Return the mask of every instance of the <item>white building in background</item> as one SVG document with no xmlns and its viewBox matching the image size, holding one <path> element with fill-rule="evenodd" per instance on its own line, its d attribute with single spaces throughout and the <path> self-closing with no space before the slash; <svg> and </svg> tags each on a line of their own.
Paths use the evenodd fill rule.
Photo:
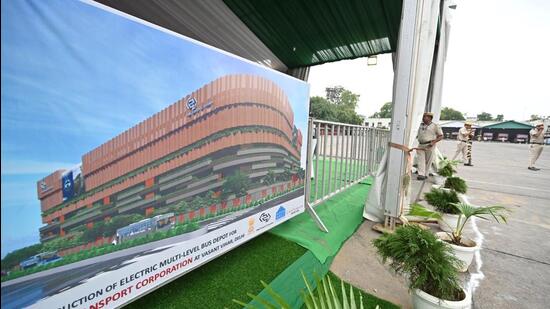
<svg viewBox="0 0 550 309">
<path fill-rule="evenodd" d="M 364 125 L 370 127 L 380 128 L 389 129 L 391 126 L 391 118 L 366 118 L 364 121 Z"/>
</svg>

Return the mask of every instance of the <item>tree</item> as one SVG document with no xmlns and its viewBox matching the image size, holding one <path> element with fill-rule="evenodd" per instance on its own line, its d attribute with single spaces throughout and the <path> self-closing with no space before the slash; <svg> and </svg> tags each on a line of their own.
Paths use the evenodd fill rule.
<svg viewBox="0 0 550 309">
<path fill-rule="evenodd" d="M 275 183 L 276 181 L 276 177 L 275 173 L 271 170 L 269 170 L 267 174 L 262 178 L 262 183 L 266 184 L 267 185 L 271 185 Z"/>
<path fill-rule="evenodd" d="M 1 270 L 8 270 L 18 265 L 22 261 L 41 252 L 42 248 L 42 244 L 39 243 L 19 249 L 13 251 L 7 254 L 1 261 Z"/>
<path fill-rule="evenodd" d="M 497 121 L 503 121 L 504 119 L 504 115 L 502 114 L 498 114 L 495 119 Z"/>
<path fill-rule="evenodd" d="M 186 212 L 189 208 L 189 207 L 188 203 L 184 200 L 183 200 L 174 206 L 172 206 L 173 211 L 178 213 L 182 213 Z"/>
<path fill-rule="evenodd" d="M 494 120 L 491 114 L 490 113 L 482 112 L 482 113 L 477 115 L 477 120 L 480 121 L 490 121 Z"/>
<path fill-rule="evenodd" d="M 537 115 L 533 114 L 535 115 L 531 115 L 530 117 L 530 121 L 541 120 L 542 118 L 541 116 Z"/>
<path fill-rule="evenodd" d="M 238 197 L 245 196 L 250 185 L 250 179 L 246 175 L 240 174 L 242 172 L 238 171 L 231 176 L 227 177 L 222 187 L 224 192 L 226 196 L 232 193 Z"/>
<path fill-rule="evenodd" d="M 192 209 L 197 210 L 206 207 L 207 200 L 204 198 L 200 196 L 195 196 L 191 203 L 192 207 Z"/>
<path fill-rule="evenodd" d="M 310 99 L 310 116 L 314 118 L 329 121 L 337 121 L 336 110 L 335 105 L 330 103 L 327 99 L 317 96 L 315 96 Z"/>
<path fill-rule="evenodd" d="M 347 90 L 340 86 L 332 87 L 326 88 L 326 98 L 315 96 L 310 99 L 310 116 L 317 119 L 354 124 L 362 124 L 363 120 L 363 117 L 357 114 L 355 110 L 358 104 L 359 99 L 359 95 Z"/>
<path fill-rule="evenodd" d="M 392 114 L 392 102 L 385 102 L 380 109 L 380 111 L 375 113 L 370 117 L 373 118 L 391 118 Z"/>
<path fill-rule="evenodd" d="M 440 120 L 465 120 L 464 116 L 463 115 L 460 111 L 447 107 L 444 107 L 441 111 Z"/>
</svg>

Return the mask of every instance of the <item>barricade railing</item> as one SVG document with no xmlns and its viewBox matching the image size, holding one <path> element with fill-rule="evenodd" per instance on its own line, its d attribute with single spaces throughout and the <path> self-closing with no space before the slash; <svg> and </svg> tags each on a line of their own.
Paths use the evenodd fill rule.
<svg viewBox="0 0 550 309">
<path fill-rule="evenodd" d="M 306 201 L 310 206 L 314 206 L 361 181 L 376 171 L 390 140 L 390 130 L 312 119 L 310 118 L 308 124 L 308 144 L 307 149 L 308 157 L 306 169 Z"/>
</svg>

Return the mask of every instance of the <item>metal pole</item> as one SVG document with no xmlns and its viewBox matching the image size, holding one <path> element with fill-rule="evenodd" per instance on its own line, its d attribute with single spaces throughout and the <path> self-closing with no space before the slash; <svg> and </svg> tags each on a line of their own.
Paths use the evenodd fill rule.
<svg viewBox="0 0 550 309">
<path fill-rule="evenodd" d="M 328 182 L 329 180 L 328 186 L 328 190 L 329 194 L 333 192 L 332 188 L 334 185 L 332 177 L 333 154 L 334 142 L 334 124 L 332 124 L 330 134 L 331 132 L 330 139 L 330 146 L 329 165 L 329 169 Z"/>
<path fill-rule="evenodd" d="M 339 167 L 338 190 L 339 191 L 340 191 L 342 187 L 342 158 L 343 150 L 339 148 L 344 145 L 343 144 L 341 133 L 341 125 L 338 125 L 337 144 L 337 150 L 339 150 L 339 155 L 340 153 L 339 159 L 337 155 L 337 164 Z"/>
<path fill-rule="evenodd" d="M 321 147 L 320 142 L 321 144 L 320 131 L 320 125 L 318 122 L 316 125 L 314 124 L 316 131 L 316 135 L 315 135 L 317 140 L 315 150 L 315 159 L 316 157 L 315 164 L 315 187 L 313 203 L 311 204 L 315 204 L 317 200 L 318 193 L 319 175 L 319 148 Z"/>
<path fill-rule="evenodd" d="M 323 138 L 323 147 L 322 158 L 323 156 L 322 165 L 322 171 L 321 192 L 321 198 L 323 201 L 326 194 L 325 185 L 326 185 L 325 181 L 326 177 L 325 178 L 326 172 L 326 160 L 327 160 L 326 156 L 327 150 L 326 152 L 327 142 L 327 137 L 328 125 L 326 124 L 324 125 Z"/>
<path fill-rule="evenodd" d="M 308 139 L 307 150 L 306 173 L 306 180 L 307 178 L 305 189 L 305 205 L 304 203 L 305 208 L 316 223 L 319 228 L 320 229 L 325 232 L 328 232 L 328 230 L 313 208 L 310 203 L 311 178 L 312 160 L 312 148 L 311 150 L 313 137 L 314 122 L 311 117 L 308 122 Z"/>
</svg>

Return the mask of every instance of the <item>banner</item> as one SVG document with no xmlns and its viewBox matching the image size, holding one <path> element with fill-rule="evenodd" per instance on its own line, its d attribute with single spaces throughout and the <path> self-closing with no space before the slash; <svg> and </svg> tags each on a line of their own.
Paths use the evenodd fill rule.
<svg viewBox="0 0 550 309">
<path fill-rule="evenodd" d="M 116 308 L 173 280 L 304 211 L 305 144 L 302 136 L 307 129 L 309 90 L 306 83 L 93 2 L 28 0 L 2 2 L 2 198 L 2 263 L 1 308 Z"/>
</svg>

